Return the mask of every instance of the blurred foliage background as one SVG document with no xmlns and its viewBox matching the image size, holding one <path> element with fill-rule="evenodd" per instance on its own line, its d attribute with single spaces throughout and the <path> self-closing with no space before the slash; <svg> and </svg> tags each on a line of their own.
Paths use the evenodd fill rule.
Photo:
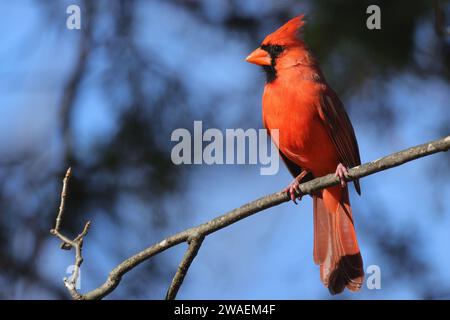
<svg viewBox="0 0 450 320">
<path fill-rule="evenodd" d="M 192 128 L 193 120 L 203 120 L 204 128 L 261 128 L 260 102 L 263 86 L 262 72 L 244 62 L 246 55 L 259 45 L 263 37 L 292 17 L 303 12 L 307 13 L 306 41 L 317 56 L 328 80 L 343 100 L 355 126 L 364 162 L 450 133 L 450 1 L 398 1 L 187 0 L 42 1 L 1 1 L 0 98 L 0 298 L 68 298 L 61 280 L 74 255 L 58 250 L 58 242 L 48 234 L 56 216 L 62 177 L 68 165 L 74 170 L 63 228 L 67 233 L 76 234 L 87 219 L 94 222 L 85 244 L 85 263 L 82 270 L 82 291 L 93 289 L 104 281 L 110 269 L 125 258 L 160 239 L 262 195 L 278 190 L 291 180 L 284 167 L 276 177 L 260 177 L 256 166 L 174 166 L 170 159 L 170 133 L 177 128 Z M 449 154 L 441 154 L 363 180 L 363 198 L 353 196 L 358 233 L 366 263 L 382 265 L 383 289 L 335 298 L 450 298 L 450 259 L 444 255 L 449 249 L 450 208 L 448 202 Z M 319 282 L 319 269 L 313 265 L 311 206 L 306 200 L 304 208 L 285 205 L 220 232 L 207 239 L 180 292 L 181 298 L 331 298 Z M 160 255 L 127 274 L 111 298 L 162 298 L 183 252 L 182 247 Z M 66 6 L 78 3 L 82 10 L 82 30 L 66 29 Z M 382 30 L 366 29 L 366 7 L 372 3 L 381 6 Z"/>
</svg>

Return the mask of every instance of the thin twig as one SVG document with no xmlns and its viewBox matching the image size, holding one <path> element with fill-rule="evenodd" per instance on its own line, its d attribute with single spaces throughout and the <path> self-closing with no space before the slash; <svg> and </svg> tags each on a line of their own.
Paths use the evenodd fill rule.
<svg viewBox="0 0 450 320">
<path fill-rule="evenodd" d="M 71 175 L 71 168 L 70 166 L 67 170 L 67 171 L 63 180 L 63 185 L 61 195 L 60 205 L 58 213 L 56 220 L 55 229 L 57 231 L 59 231 L 62 219 L 65 209 L 65 205 L 67 194 L 67 188 Z"/>
<path fill-rule="evenodd" d="M 175 275 L 167 292 L 166 296 L 166 300 L 174 300 L 183 282 L 188 270 L 190 266 L 197 254 L 199 250 L 204 239 L 204 236 L 196 236 L 189 240 L 188 239 L 189 244 L 188 248 L 179 266 Z"/>
<path fill-rule="evenodd" d="M 200 247 L 204 238 L 208 235 L 252 215 L 285 202 L 290 201 L 290 197 L 286 192 L 280 191 L 253 201 L 198 226 L 183 231 L 169 237 L 145 249 L 122 262 L 111 271 L 106 281 L 99 287 L 85 294 L 78 293 L 74 285 L 68 288 L 73 298 L 78 299 L 101 299 L 113 291 L 119 284 L 123 275 L 144 261 L 182 242 L 188 242 L 189 246 L 167 292 L 166 299 L 175 299 L 178 291 L 188 270 Z M 374 161 L 349 169 L 347 179 L 350 181 L 401 165 L 407 162 L 439 152 L 444 152 L 450 149 L 450 135 L 441 139 L 433 141 L 395 153 Z M 311 194 L 322 189 L 339 184 L 339 179 L 333 173 L 329 175 L 314 179 L 299 186 L 302 194 Z M 72 241 L 60 234 L 58 230 L 53 229 L 51 232 L 63 241 L 76 248 L 76 265 L 80 266 L 82 261 L 81 256 L 81 244 L 89 226 L 89 222 L 82 233 Z M 62 202 L 65 197 L 62 195 Z M 62 213 L 57 215 L 61 217 Z"/>
<path fill-rule="evenodd" d="M 61 249 L 67 250 L 74 249 L 75 251 L 75 264 L 71 276 L 64 278 L 64 283 L 72 297 L 74 299 L 78 300 L 84 297 L 77 291 L 76 286 L 80 273 L 81 264 L 83 263 L 82 251 L 83 241 L 88 232 L 91 223 L 89 220 L 85 225 L 82 232 L 75 238 L 71 240 L 60 232 L 60 228 L 65 210 L 65 206 L 67 195 L 68 185 L 71 175 L 71 168 L 69 167 L 63 180 L 63 184 L 59 209 L 55 224 L 55 228 L 50 230 L 50 233 L 61 240 Z"/>
</svg>

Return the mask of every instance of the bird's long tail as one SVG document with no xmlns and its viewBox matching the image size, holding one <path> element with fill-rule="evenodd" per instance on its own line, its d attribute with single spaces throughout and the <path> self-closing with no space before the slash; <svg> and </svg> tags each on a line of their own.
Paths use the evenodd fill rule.
<svg viewBox="0 0 450 320">
<path fill-rule="evenodd" d="M 352 291 L 357 291 L 361 288 L 364 277 L 363 263 L 356 236 L 347 188 L 342 189 L 340 186 L 336 186 L 323 190 L 321 194 L 313 196 L 314 208 L 314 260 L 316 264 L 320 265 L 320 273 L 321 279 L 324 284 L 329 290 L 331 294 L 341 293 L 346 287 Z"/>
</svg>

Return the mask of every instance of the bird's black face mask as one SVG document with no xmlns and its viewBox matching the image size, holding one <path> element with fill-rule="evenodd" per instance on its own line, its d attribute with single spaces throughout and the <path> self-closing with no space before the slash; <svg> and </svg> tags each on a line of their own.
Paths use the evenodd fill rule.
<svg viewBox="0 0 450 320">
<path fill-rule="evenodd" d="M 262 67 L 265 73 L 266 77 L 266 83 L 270 83 L 274 81 L 275 80 L 277 76 L 275 67 L 278 56 L 283 52 L 285 48 L 283 46 L 277 45 L 263 45 L 262 44 L 261 49 L 267 51 L 269 54 L 271 58 L 271 65 L 263 65 Z"/>
</svg>

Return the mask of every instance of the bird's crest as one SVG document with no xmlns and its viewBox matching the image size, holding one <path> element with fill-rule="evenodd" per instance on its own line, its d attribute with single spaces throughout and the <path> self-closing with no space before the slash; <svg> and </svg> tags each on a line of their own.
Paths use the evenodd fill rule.
<svg viewBox="0 0 450 320">
<path fill-rule="evenodd" d="M 293 44 L 297 43 L 300 39 L 302 28 L 305 24 L 304 18 L 304 14 L 300 14 L 302 15 L 297 16 L 286 23 L 277 30 L 269 35 L 264 39 L 263 44 L 275 44 L 286 45 Z"/>
</svg>

